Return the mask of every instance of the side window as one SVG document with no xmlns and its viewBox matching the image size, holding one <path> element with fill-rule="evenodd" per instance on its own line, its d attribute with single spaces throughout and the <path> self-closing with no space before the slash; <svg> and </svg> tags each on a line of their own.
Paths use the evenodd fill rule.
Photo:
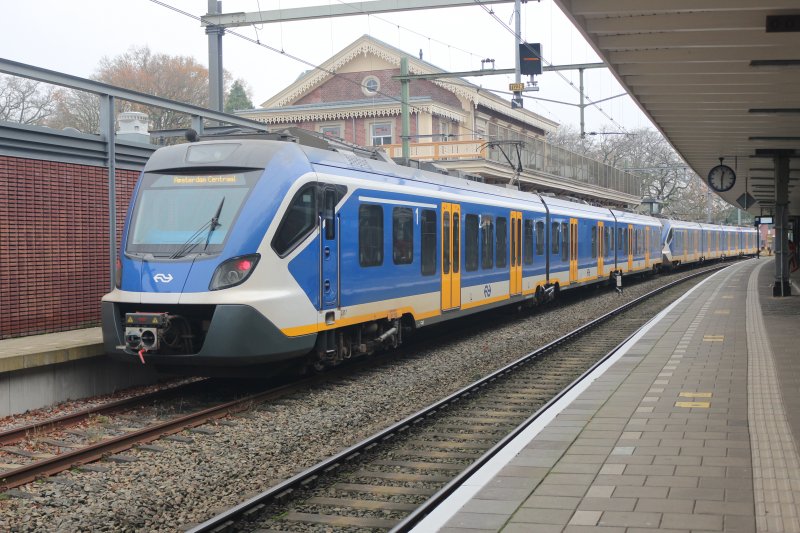
<svg viewBox="0 0 800 533">
<path fill-rule="evenodd" d="M 563 239 L 561 250 L 561 259 L 565 261 L 569 260 L 570 236 L 570 230 L 568 222 L 562 222 L 561 225 L 562 241 Z"/>
<path fill-rule="evenodd" d="M 560 227 L 558 222 L 553 222 L 551 225 L 551 253 L 557 255 L 560 250 L 559 233 L 559 227 Z"/>
<path fill-rule="evenodd" d="M 543 221 L 536 221 L 536 255 L 543 255 L 545 247 L 545 225 Z"/>
<path fill-rule="evenodd" d="M 421 214 L 421 271 L 422 275 L 432 275 L 436 273 L 436 257 L 437 235 L 437 218 L 436 211 L 430 210 L 423 210 Z"/>
<path fill-rule="evenodd" d="M 494 229 L 493 218 L 490 216 L 481 216 L 481 233 L 482 257 L 481 265 L 482 269 L 491 269 L 494 265 Z"/>
<path fill-rule="evenodd" d="M 534 238 L 533 221 L 527 218 L 524 222 L 524 249 L 523 256 L 524 264 L 529 265 L 533 264 L 533 248 Z"/>
<path fill-rule="evenodd" d="M 496 259 L 495 263 L 498 268 L 506 267 L 507 265 L 508 232 L 507 219 L 504 217 L 498 217 L 496 221 Z"/>
<path fill-rule="evenodd" d="M 272 247 L 280 257 L 284 257 L 312 231 L 317 225 L 318 219 L 316 199 L 317 195 L 316 185 L 309 185 L 300 190 L 292 200 L 286 212 L 272 241 Z"/>
<path fill-rule="evenodd" d="M 362 267 L 379 266 L 383 264 L 383 209 L 381 205 L 359 205 L 359 263 Z"/>
<path fill-rule="evenodd" d="M 327 188 L 324 192 L 324 202 L 323 218 L 325 225 L 325 236 L 326 240 L 332 240 L 336 238 L 336 227 L 335 208 L 337 201 L 337 194 L 335 189 L 331 188 Z"/>
<path fill-rule="evenodd" d="M 613 254 L 613 238 L 612 240 L 613 232 L 613 228 L 609 227 L 604 227 L 605 239 L 605 245 L 604 250 L 606 255 Z"/>
<path fill-rule="evenodd" d="M 393 236 L 393 260 L 394 264 L 409 264 L 413 262 L 413 213 L 411 208 L 401 207 L 395 207 L 393 210 L 392 222 L 393 222 L 392 232 Z"/>
<path fill-rule="evenodd" d="M 478 222 L 478 216 L 473 214 L 468 214 L 465 218 L 465 240 L 464 244 L 465 252 L 465 267 L 466 271 L 474 271 L 478 269 L 478 252 L 479 248 L 478 241 L 479 237 Z"/>
<path fill-rule="evenodd" d="M 442 219 L 443 223 L 442 256 L 442 274 L 450 274 L 450 249 L 451 245 L 450 240 L 451 236 L 450 223 L 450 215 L 447 213 L 443 213 Z"/>
<path fill-rule="evenodd" d="M 459 273 L 460 269 L 460 217 L 459 213 L 453 213 L 452 216 L 453 238 L 453 256 L 452 261 L 453 273 Z"/>
<path fill-rule="evenodd" d="M 592 259 L 597 258 L 597 227 L 592 225 L 591 230 L 591 243 Z"/>
<path fill-rule="evenodd" d="M 624 228 L 618 228 L 617 231 L 617 248 L 620 252 L 624 250 L 624 235 L 625 231 Z"/>
</svg>

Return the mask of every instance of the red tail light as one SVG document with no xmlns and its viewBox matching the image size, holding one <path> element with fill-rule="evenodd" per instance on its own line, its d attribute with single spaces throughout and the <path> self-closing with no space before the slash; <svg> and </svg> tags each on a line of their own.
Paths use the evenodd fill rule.
<svg viewBox="0 0 800 533">
<path fill-rule="evenodd" d="M 227 260 L 222 263 L 216 268 L 209 286 L 209 290 L 217 290 L 232 287 L 241 284 L 247 279 L 254 269 L 257 264 L 260 257 L 257 253 L 251 255 L 238 257 Z"/>
</svg>

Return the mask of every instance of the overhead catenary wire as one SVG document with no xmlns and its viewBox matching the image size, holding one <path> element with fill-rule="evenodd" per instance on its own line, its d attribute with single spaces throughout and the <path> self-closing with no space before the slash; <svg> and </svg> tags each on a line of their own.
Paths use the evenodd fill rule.
<svg viewBox="0 0 800 533">
<path fill-rule="evenodd" d="M 281 55 L 310 67 L 314 70 L 319 70 L 331 76 L 360 87 L 362 86 L 360 82 L 341 75 L 333 71 L 287 52 L 283 49 L 278 49 L 251 37 L 226 28 L 226 34 L 232 35 L 246 41 Z M 193 19 L 199 22 L 203 22 L 203 17 L 193 14 L 169 4 L 161 0 L 150 0 L 151 2 Z M 392 101 L 402 103 L 402 100 L 398 97 L 376 90 L 375 94 L 380 95 Z M 465 124 L 460 127 L 469 134 L 478 135 L 482 135 L 481 133 L 471 128 Z M 423 113 L 425 110 L 408 102 L 409 108 L 418 113 Z M 444 83 L 448 83 L 456 85 L 464 85 L 454 82 L 447 82 L 440 80 Z"/>
<path fill-rule="evenodd" d="M 480 6 L 505 29 L 515 37 L 518 42 L 523 42 L 522 37 L 505 23 L 490 9 L 479 0 L 473 0 L 476 4 Z M 584 96 L 589 104 L 596 108 L 609 120 L 620 129 L 626 131 L 624 127 L 620 124 L 601 107 L 590 98 L 584 92 Z M 560 71 L 555 71 L 558 75 L 574 89 L 580 93 L 580 89 Z M 552 63 L 546 60 L 541 54 L 537 54 L 536 51 L 525 43 L 530 52 L 538 56 L 542 64 L 552 66 Z"/>
</svg>

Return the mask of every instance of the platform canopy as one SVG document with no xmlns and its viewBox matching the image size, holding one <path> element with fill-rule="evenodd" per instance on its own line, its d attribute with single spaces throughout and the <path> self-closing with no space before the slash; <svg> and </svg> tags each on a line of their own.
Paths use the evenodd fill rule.
<svg viewBox="0 0 800 533">
<path fill-rule="evenodd" d="M 555 0 L 605 62 L 640 107 L 693 169 L 704 179 L 723 157 L 725 165 L 735 169 L 736 181 L 730 191 L 717 193 L 728 202 L 742 208 L 747 193 L 747 211 L 755 215 L 768 214 L 774 209 L 776 188 L 775 155 L 789 159 L 789 216 L 800 216 L 800 1 L 792 0 Z"/>
</svg>

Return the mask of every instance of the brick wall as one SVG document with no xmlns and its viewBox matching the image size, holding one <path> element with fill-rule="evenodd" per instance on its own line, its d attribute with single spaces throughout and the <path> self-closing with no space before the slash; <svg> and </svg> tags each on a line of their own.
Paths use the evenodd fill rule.
<svg viewBox="0 0 800 533">
<path fill-rule="evenodd" d="M 400 98 L 401 90 L 401 82 L 392 78 L 399 75 L 399 69 L 341 73 L 329 79 L 298 100 L 295 104 L 313 104 L 360 100 L 369 101 L 374 100 L 372 96 L 365 95 L 361 88 L 361 84 L 366 76 L 374 76 L 379 80 L 380 88 L 376 98 L 383 99 L 389 97 Z M 461 104 L 457 96 L 450 91 L 427 80 L 417 80 L 410 83 L 409 91 L 411 97 L 425 96 L 431 98 L 435 101 L 460 109 Z"/>
<path fill-rule="evenodd" d="M 99 324 L 99 300 L 109 289 L 108 213 L 107 168 L 0 156 L 0 339 L 67 330 Z M 117 170 L 117 231 L 119 239 L 126 210 L 139 172 L 124 170 Z"/>
<path fill-rule="evenodd" d="M 372 139 L 370 135 L 370 124 L 377 122 L 391 122 L 393 125 L 393 143 L 400 143 L 402 131 L 402 118 L 398 115 L 392 116 L 334 120 L 316 121 L 317 122 L 307 121 L 296 123 L 297 127 L 313 131 L 318 131 L 321 125 L 339 124 L 344 126 L 343 135 L 343 140 L 362 146 L 372 146 Z M 412 142 L 417 142 L 415 136 L 417 133 L 417 119 L 416 114 L 412 113 L 410 120 L 410 134 L 412 137 Z M 424 138 L 419 140 L 422 142 L 428 141 L 431 139 Z M 438 121 L 434 121 L 438 132 Z"/>
</svg>

